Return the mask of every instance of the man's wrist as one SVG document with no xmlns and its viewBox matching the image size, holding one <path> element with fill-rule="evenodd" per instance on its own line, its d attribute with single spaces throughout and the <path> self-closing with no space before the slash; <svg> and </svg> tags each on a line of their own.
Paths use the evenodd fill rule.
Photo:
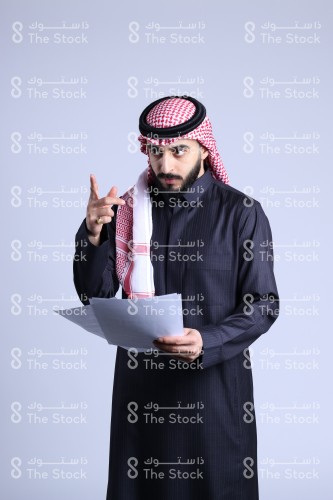
<svg viewBox="0 0 333 500">
<path fill-rule="evenodd" d="M 89 242 L 95 246 L 100 246 L 101 237 L 101 233 L 97 234 L 99 235 L 94 235 L 88 228 L 86 220 L 85 219 L 85 224 L 86 234 L 89 241 Z"/>
<path fill-rule="evenodd" d="M 101 238 L 100 239 L 100 234 L 96 235 L 98 236 L 95 236 L 89 232 L 88 228 L 87 230 L 87 236 L 90 242 L 91 243 L 95 246 L 100 246 L 100 242 Z"/>
</svg>

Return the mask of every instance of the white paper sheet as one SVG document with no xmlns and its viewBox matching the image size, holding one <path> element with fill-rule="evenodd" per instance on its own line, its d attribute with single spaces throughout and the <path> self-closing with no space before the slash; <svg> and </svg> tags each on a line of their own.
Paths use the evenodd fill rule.
<svg viewBox="0 0 333 500">
<path fill-rule="evenodd" d="M 89 332 L 104 338 L 111 344 L 127 348 L 134 347 L 140 352 L 156 347 L 152 342 L 156 337 L 171 335 L 183 335 L 183 323 L 181 294 L 168 294 L 145 299 L 90 298 L 90 305 L 58 311 L 61 316 L 80 326 Z"/>
</svg>

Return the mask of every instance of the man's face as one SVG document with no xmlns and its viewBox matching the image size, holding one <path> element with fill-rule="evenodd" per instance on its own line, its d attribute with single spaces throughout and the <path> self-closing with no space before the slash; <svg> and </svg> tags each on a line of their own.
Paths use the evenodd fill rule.
<svg viewBox="0 0 333 500">
<path fill-rule="evenodd" d="M 192 185 L 194 181 L 204 173 L 203 160 L 207 157 L 208 152 L 202 148 L 198 142 L 194 140 L 182 140 L 182 139 L 166 146 L 156 146 L 152 144 L 147 145 L 149 157 L 153 172 L 153 181 L 155 186 L 161 191 L 185 191 Z"/>
</svg>

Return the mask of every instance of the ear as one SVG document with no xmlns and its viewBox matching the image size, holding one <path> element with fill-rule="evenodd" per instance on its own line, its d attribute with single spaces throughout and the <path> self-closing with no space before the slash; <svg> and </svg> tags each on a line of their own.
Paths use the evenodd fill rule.
<svg viewBox="0 0 333 500">
<path fill-rule="evenodd" d="M 208 150 L 202 146 L 200 147 L 201 151 L 201 158 L 203 161 L 206 157 L 207 159 L 208 154 Z"/>
</svg>

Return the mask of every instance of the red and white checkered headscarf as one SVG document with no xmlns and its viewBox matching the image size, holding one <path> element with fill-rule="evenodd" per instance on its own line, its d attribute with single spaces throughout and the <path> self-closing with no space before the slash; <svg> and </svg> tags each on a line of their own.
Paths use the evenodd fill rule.
<svg viewBox="0 0 333 500">
<path fill-rule="evenodd" d="M 206 115 L 202 122 L 193 130 L 184 135 L 179 135 L 169 138 L 148 138 L 141 134 L 138 138 L 141 144 L 140 150 L 148 156 L 148 168 L 141 173 L 136 184 L 121 197 L 126 201 L 126 205 L 119 205 L 117 210 L 116 227 L 116 270 L 119 281 L 129 298 L 142 298 L 154 296 L 154 291 L 153 269 L 150 258 L 150 243 L 152 232 L 152 210 L 150 197 L 146 190 L 152 183 L 152 170 L 147 149 L 147 143 L 161 146 L 170 144 L 181 139 L 190 139 L 198 141 L 207 151 L 208 166 L 214 178 L 228 184 L 229 180 L 217 148 L 209 118 Z M 189 99 L 176 97 L 159 101 L 147 114 L 146 121 L 148 125 L 157 128 L 165 129 L 183 124 L 194 116 L 196 109 L 195 105 Z"/>
<path fill-rule="evenodd" d="M 138 138 L 141 144 L 140 150 L 147 155 L 147 142 L 152 144 L 161 146 L 170 144 L 181 139 L 190 139 L 198 141 L 208 152 L 209 167 L 212 173 L 213 177 L 227 184 L 229 183 L 229 179 L 216 146 L 216 142 L 213 135 L 211 123 L 207 115 L 202 123 L 195 129 L 185 135 L 166 139 L 156 139 L 150 138 L 148 139 L 141 134 Z M 159 103 L 149 111 L 146 120 L 149 125 L 159 128 L 167 128 L 179 125 L 189 120 L 195 113 L 196 109 L 194 104 L 189 100 L 176 97 L 159 102 Z M 152 175 L 150 162 L 148 157 L 148 185 L 151 185 Z"/>
</svg>

